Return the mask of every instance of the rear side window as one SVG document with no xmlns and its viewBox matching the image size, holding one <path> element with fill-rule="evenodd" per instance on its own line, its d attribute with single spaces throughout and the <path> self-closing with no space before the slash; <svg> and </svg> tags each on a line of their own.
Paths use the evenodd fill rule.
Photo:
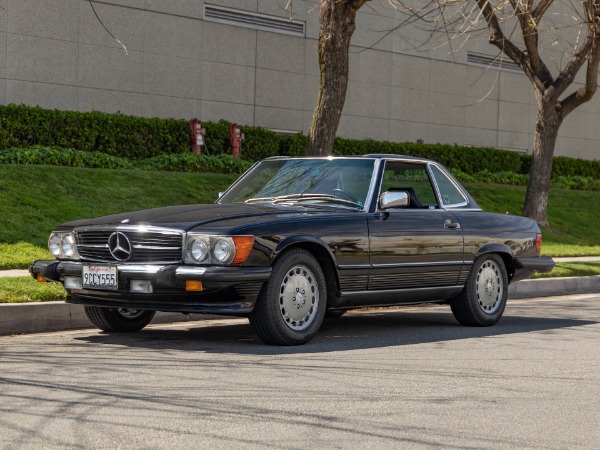
<svg viewBox="0 0 600 450">
<path fill-rule="evenodd" d="M 466 198 L 460 190 L 437 165 L 430 165 L 431 171 L 439 190 L 442 206 L 460 206 L 465 204 L 467 200 Z"/>
</svg>

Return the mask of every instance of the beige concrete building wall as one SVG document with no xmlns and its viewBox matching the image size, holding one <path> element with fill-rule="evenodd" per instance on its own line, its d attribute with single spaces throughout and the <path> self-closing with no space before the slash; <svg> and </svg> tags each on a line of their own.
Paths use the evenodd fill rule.
<svg viewBox="0 0 600 450">
<path fill-rule="evenodd" d="M 287 19 L 286 0 L 94 0 L 95 14 L 89 0 L 0 0 L 0 102 L 82 111 L 96 110 L 136 115 L 230 121 L 281 130 L 307 133 L 316 101 L 319 79 L 317 59 L 318 6 L 295 0 L 292 18 L 305 23 L 306 36 L 301 37 L 204 20 L 204 4 L 221 6 Z M 519 72 L 489 69 L 467 63 L 468 51 L 496 54 L 483 39 L 450 49 L 446 46 L 414 47 L 427 36 L 417 26 L 407 27 L 396 33 L 389 32 L 398 24 L 401 17 L 387 6 L 385 0 L 375 0 L 360 12 L 351 52 L 351 72 L 347 99 L 338 135 L 351 138 L 439 143 L 497 147 L 526 152 L 531 148 L 536 106 L 528 79 Z M 596 159 L 600 156 L 600 98 L 596 98 L 566 119 L 558 141 L 557 154 Z M 127 53 L 103 27 L 96 17 L 127 47 Z"/>
</svg>

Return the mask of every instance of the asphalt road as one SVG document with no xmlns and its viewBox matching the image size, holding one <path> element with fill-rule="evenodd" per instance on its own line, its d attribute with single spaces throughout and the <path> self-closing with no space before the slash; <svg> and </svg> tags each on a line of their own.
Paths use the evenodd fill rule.
<svg viewBox="0 0 600 450">
<path fill-rule="evenodd" d="M 295 348 L 266 347 L 258 342 L 245 320 L 202 322 L 153 326 L 135 335 L 107 335 L 92 330 L 0 338 L 0 448 L 324 448 L 452 448 L 598 448 L 600 432 L 600 294 L 509 302 L 504 319 L 497 326 L 486 329 L 459 327 L 446 307 L 423 307 L 386 311 L 355 312 L 326 323 L 314 342 Z"/>
</svg>

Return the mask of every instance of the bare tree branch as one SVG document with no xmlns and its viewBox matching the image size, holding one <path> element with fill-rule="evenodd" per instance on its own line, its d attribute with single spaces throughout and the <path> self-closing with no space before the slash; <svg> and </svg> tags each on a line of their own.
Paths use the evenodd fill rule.
<svg viewBox="0 0 600 450">
<path fill-rule="evenodd" d="M 554 0 L 541 0 L 539 4 L 535 7 L 532 14 L 535 21 L 535 22 L 539 24 L 544 14 L 551 5 L 553 4 Z"/>
<path fill-rule="evenodd" d="M 89 0 L 89 3 L 98 21 L 109 35 L 122 47 L 126 55 L 128 55 L 128 51 L 126 46 L 108 29 L 100 18 L 94 6 L 93 1 L 94 0 Z"/>
</svg>

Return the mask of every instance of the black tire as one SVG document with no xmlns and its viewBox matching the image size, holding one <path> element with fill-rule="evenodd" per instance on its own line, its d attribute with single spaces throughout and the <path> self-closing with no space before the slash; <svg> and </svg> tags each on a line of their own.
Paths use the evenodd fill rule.
<svg viewBox="0 0 600 450">
<path fill-rule="evenodd" d="M 450 302 L 452 312 L 457 321 L 463 325 L 470 326 L 490 326 L 496 324 L 502 316 L 507 302 L 508 286 L 508 276 L 503 260 L 499 255 L 493 254 L 480 256 L 475 262 L 468 276 L 465 287 L 458 296 Z"/>
<path fill-rule="evenodd" d="M 284 253 L 276 262 L 273 267 L 272 275 L 262 288 L 253 311 L 249 317 L 250 322 L 258 336 L 264 343 L 276 345 L 296 345 L 303 344 L 311 340 L 318 331 L 323 321 L 327 304 L 326 282 L 321 266 L 313 255 L 305 250 L 296 248 Z"/>
<path fill-rule="evenodd" d="M 115 309 L 92 306 L 85 306 L 85 313 L 89 320 L 98 328 L 104 331 L 111 332 L 134 332 L 139 331 L 145 327 L 154 317 L 155 311 L 136 310 L 119 308 Z"/>
</svg>

